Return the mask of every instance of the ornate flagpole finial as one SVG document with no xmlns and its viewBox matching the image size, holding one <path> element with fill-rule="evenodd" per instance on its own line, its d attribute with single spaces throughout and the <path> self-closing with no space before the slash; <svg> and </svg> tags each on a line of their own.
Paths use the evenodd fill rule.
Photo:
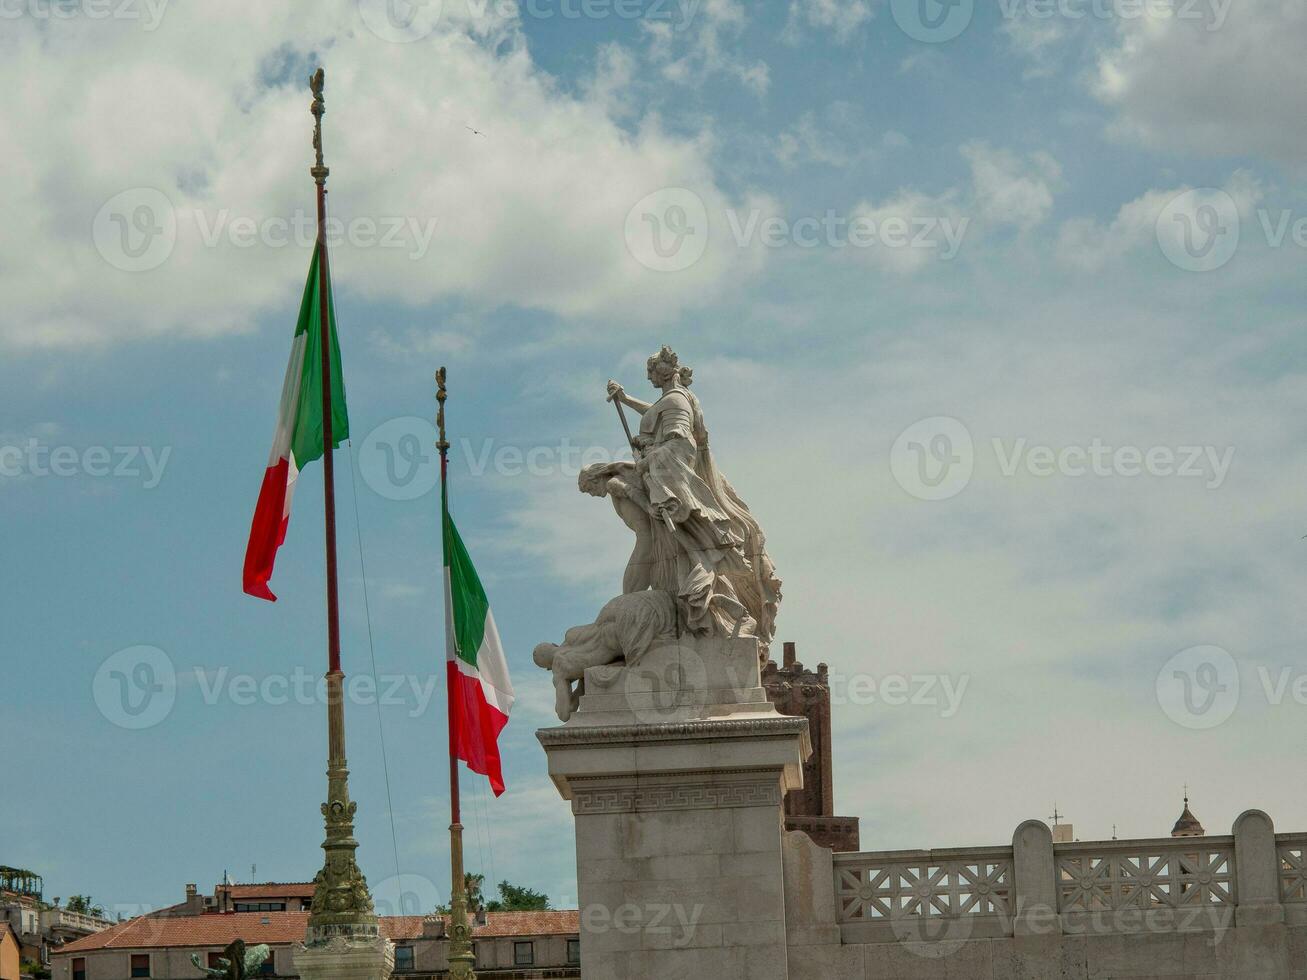
<svg viewBox="0 0 1307 980">
<path fill-rule="evenodd" d="M 446 369 L 442 365 L 435 374 L 435 379 L 437 383 L 437 392 L 436 396 L 438 403 L 437 419 L 438 437 L 437 447 L 442 455 L 448 450 L 450 444 L 446 440 L 444 406 L 447 398 L 446 383 Z"/>
<path fill-rule="evenodd" d="M 319 185 L 324 185 L 330 170 L 324 165 L 321 119 L 325 112 L 325 103 L 323 91 L 325 80 L 325 71 L 320 66 L 310 78 L 309 82 L 314 98 L 310 111 L 315 118 L 313 145 L 316 152 L 315 166 L 311 168 L 311 174 Z"/>
</svg>

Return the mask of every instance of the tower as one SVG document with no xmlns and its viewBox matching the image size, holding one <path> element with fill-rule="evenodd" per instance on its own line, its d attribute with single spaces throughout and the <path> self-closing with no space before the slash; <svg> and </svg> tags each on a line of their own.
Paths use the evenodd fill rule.
<svg viewBox="0 0 1307 980">
<path fill-rule="evenodd" d="M 797 660 L 796 643 L 784 642 L 782 666 L 770 660 L 764 665 L 762 679 L 769 699 L 781 714 L 806 717 L 813 751 L 803 766 L 804 786 L 787 792 L 784 803 L 786 831 L 803 831 L 817 843 L 840 852 L 860 850 L 859 817 L 834 816 L 831 696 L 827 664 L 819 664 L 816 672 L 808 670 Z"/>
</svg>

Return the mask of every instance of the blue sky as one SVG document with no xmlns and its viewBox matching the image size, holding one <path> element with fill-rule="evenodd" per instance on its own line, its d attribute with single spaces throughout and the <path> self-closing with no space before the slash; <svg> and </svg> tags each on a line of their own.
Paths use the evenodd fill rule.
<svg viewBox="0 0 1307 980">
<path fill-rule="evenodd" d="M 618 590 L 626 535 L 606 506 L 575 492 L 578 453 L 615 454 L 623 438 L 602 393 L 610 376 L 641 393 L 644 356 L 668 342 L 693 366 L 719 464 L 761 519 L 786 589 L 778 633 L 835 674 L 838 809 L 861 816 L 866 849 L 994 843 L 1057 803 L 1084 838 L 1168 833 L 1185 782 L 1210 833 L 1253 806 L 1302 830 L 1307 788 L 1295 779 L 1307 701 L 1304 631 L 1307 405 L 1304 305 L 1307 14 L 1292 4 L 1058 5 L 813 0 L 629 4 L 361 3 L 64 5 L 17 4 L 0 40 L 9 171 L 0 186 L 0 347 L 5 673 L 0 861 L 42 872 L 49 897 L 85 891 L 124 914 L 180 900 L 186 881 L 310 878 L 320 865 L 325 713 L 293 685 L 324 668 L 319 466 L 305 471 L 268 605 L 242 595 L 238 577 L 309 253 L 292 229 L 312 214 L 307 71 L 326 64 L 332 214 L 346 226 L 332 256 L 354 438 L 338 472 L 345 671 L 381 676 L 382 706 L 364 690 L 347 709 L 362 865 L 390 911 L 401 891 L 428 905 L 444 898 L 447 862 L 442 651 L 437 500 L 429 485 L 433 369 L 449 366 L 454 512 L 492 597 L 520 699 L 505 737 L 507 796 L 469 792 L 469 864 L 575 902 L 569 811 L 548 781 L 533 730 L 550 722 L 551 691 L 528 651 L 592 616 Z M 177 678 L 139 717 L 114 708 L 115 683 L 149 682 Z M 948 17 L 924 41 L 919 10 Z"/>
</svg>

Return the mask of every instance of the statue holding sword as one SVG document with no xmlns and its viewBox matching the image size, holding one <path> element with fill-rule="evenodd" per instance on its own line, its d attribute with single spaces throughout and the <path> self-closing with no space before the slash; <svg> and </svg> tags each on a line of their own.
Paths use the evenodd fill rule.
<svg viewBox="0 0 1307 980">
<path fill-rule="evenodd" d="M 756 635 L 765 658 L 781 596 L 774 565 L 766 551 L 764 535 L 756 519 L 713 462 L 700 402 L 689 390 L 692 373 L 666 345 L 646 362 L 649 381 L 662 393 L 652 403 L 633 398 L 615 381 L 608 382 L 607 397 L 615 404 L 636 461 L 599 464 L 583 469 L 579 482 L 583 492 L 611 498 L 619 515 L 636 534 L 637 542 L 624 579 L 624 593 L 652 588 L 672 594 L 682 627 L 693 634 Z M 622 406 L 629 407 L 640 416 L 638 433 L 632 434 Z"/>
</svg>

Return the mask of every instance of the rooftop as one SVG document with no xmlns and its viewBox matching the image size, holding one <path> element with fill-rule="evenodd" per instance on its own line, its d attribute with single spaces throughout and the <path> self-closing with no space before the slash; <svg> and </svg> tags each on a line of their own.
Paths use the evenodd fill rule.
<svg viewBox="0 0 1307 980">
<path fill-rule="evenodd" d="M 111 948 L 222 947 L 239 938 L 250 944 L 288 944 L 304 940 L 310 912 L 295 911 L 234 913 L 164 918 L 142 916 L 60 947 L 58 955 Z M 521 936 L 570 935 L 579 934 L 579 913 L 575 910 L 487 913 L 486 924 L 473 927 L 474 938 Z M 424 916 L 385 916 L 380 919 L 382 933 L 393 942 L 421 938 Z"/>
</svg>

